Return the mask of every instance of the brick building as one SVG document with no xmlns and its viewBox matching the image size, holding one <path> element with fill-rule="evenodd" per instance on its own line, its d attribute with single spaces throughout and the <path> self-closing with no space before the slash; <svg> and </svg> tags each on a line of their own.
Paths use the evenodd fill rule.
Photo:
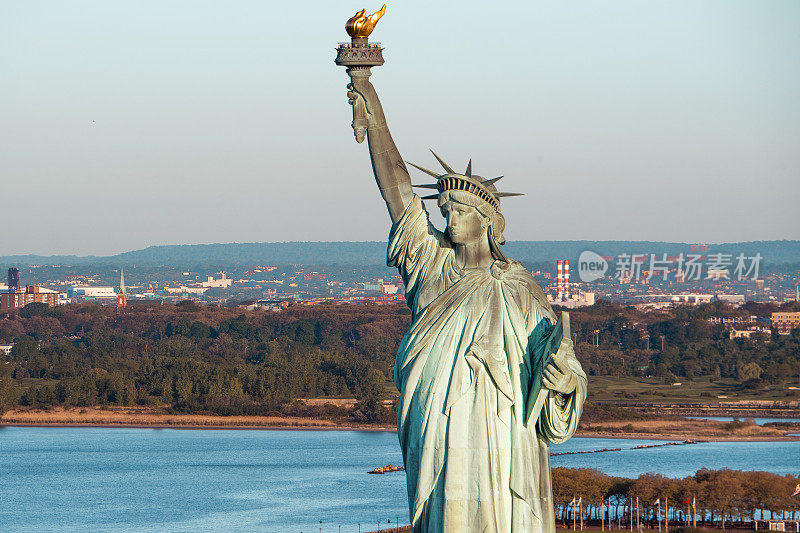
<svg viewBox="0 0 800 533">
<path fill-rule="evenodd" d="M 39 302 L 52 306 L 58 305 L 59 296 L 58 292 L 35 286 L 27 285 L 24 290 L 19 289 L 0 294 L 0 311 L 9 311 L 19 309 L 30 303 Z"/>
<path fill-rule="evenodd" d="M 776 312 L 772 314 L 772 326 L 777 330 L 779 334 L 790 334 L 792 329 L 800 327 L 800 312 Z"/>
</svg>

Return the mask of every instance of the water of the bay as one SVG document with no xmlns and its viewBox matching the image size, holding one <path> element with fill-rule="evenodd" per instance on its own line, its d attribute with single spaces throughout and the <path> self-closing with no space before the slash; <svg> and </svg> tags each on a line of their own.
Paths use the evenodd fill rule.
<svg viewBox="0 0 800 533">
<path fill-rule="evenodd" d="M 54 531 L 153 532 L 221 531 L 287 533 L 310 532 L 348 532 L 367 531 L 394 526 L 398 516 L 401 523 L 408 523 L 404 472 L 371 476 L 365 471 L 389 463 L 403 463 L 395 433 L 341 431 L 287 431 L 173 430 L 102 428 L 0 428 L 0 532 Z M 553 466 L 594 467 L 613 475 L 634 476 L 644 472 L 657 472 L 674 477 L 688 476 L 701 468 L 728 468 L 796 474 L 800 458 L 800 442 L 722 442 L 632 450 L 632 446 L 656 441 L 576 438 L 553 448 L 553 452 L 622 447 L 622 451 L 591 454 L 554 456 Z"/>
</svg>

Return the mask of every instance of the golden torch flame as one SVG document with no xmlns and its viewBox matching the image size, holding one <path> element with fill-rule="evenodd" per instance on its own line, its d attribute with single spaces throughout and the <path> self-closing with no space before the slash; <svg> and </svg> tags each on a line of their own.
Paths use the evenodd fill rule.
<svg viewBox="0 0 800 533">
<path fill-rule="evenodd" d="M 348 34 L 352 38 L 365 38 L 369 36 L 373 30 L 376 24 L 384 14 L 386 9 L 385 3 L 382 8 L 368 17 L 365 8 L 358 12 L 346 22 L 345 28 Z"/>
</svg>

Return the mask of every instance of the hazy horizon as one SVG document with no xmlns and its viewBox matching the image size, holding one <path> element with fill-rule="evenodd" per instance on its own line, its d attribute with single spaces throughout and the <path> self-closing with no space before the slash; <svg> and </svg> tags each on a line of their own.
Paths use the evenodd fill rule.
<svg viewBox="0 0 800 533">
<path fill-rule="evenodd" d="M 384 245 L 386 241 L 376 240 L 366 240 L 356 241 L 277 241 L 243 242 L 184 243 L 178 244 L 156 244 L 143 247 L 104 254 L 95 254 L 91 253 L 81 254 L 76 253 L 50 254 L 21 253 L 15 254 L 0 254 L 0 259 L 6 258 L 31 256 L 40 257 L 72 257 L 83 258 L 96 257 L 100 259 L 128 253 L 134 253 L 160 247 L 226 246 L 230 245 L 235 246 L 270 245 L 279 244 L 373 244 Z M 579 243 L 589 242 L 598 244 L 596 248 L 586 247 L 594 251 L 607 252 L 600 245 L 607 245 L 619 243 L 650 243 L 658 245 L 681 245 L 706 244 L 710 246 L 750 245 L 761 242 L 774 243 L 785 243 L 800 244 L 800 240 L 763 240 L 695 243 L 682 241 L 663 241 L 612 239 L 593 240 L 581 239 L 569 239 L 565 240 L 509 240 L 504 248 L 508 249 L 508 245 L 533 242 L 550 244 Z M 638 252 L 632 249 L 624 252 Z M 737 250 L 737 252 L 744 252 L 744 250 Z M 376 260 L 381 261 L 380 256 Z M 658 250 L 647 250 L 653 252 Z"/>
<path fill-rule="evenodd" d="M 394 138 L 405 159 L 434 168 L 430 147 L 459 170 L 472 158 L 474 171 L 486 177 L 506 175 L 499 188 L 527 195 L 503 201 L 508 240 L 634 240 L 717 243 L 800 238 L 797 216 L 800 188 L 800 3 L 725 1 L 646 3 L 623 0 L 613 3 L 510 2 L 502 10 L 480 1 L 431 3 L 416 1 L 391 4 L 372 37 L 383 44 L 386 65 L 374 69 L 372 78 L 384 105 Z M 0 255 L 107 255 L 159 245 L 219 243 L 385 241 L 390 222 L 373 180 L 366 146 L 353 141 L 344 69 L 333 65 L 336 43 L 346 40 L 343 23 L 363 6 L 372 11 L 381 5 L 313 0 L 302 3 L 175 1 L 106 2 L 93 0 L 63 3 L 50 0 L 7 4 L 0 11 L 0 63 L 5 73 L 0 110 L 0 161 L 9 225 L 0 242 Z M 434 205 L 428 206 L 433 222 L 442 226 Z M 427 179 L 411 171 L 415 184 Z"/>
</svg>

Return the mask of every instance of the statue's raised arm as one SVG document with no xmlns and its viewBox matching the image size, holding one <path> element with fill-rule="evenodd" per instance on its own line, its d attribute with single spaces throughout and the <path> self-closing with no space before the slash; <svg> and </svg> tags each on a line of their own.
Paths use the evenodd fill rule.
<svg viewBox="0 0 800 533">
<path fill-rule="evenodd" d="M 352 125 L 357 143 L 362 143 L 366 131 L 374 174 L 393 223 L 398 221 L 411 201 L 413 196 L 409 174 L 389 132 L 384 113 L 376 92 L 369 80 L 372 67 L 384 64 L 380 43 L 370 43 L 368 38 L 377 23 L 387 10 L 385 4 L 380 10 L 368 16 L 363 8 L 345 23 L 345 29 L 352 41 L 348 43 L 339 43 L 335 64 L 347 67 L 347 72 L 351 79 L 348 89 L 349 102 L 353 107 L 353 120 Z"/>
<path fill-rule="evenodd" d="M 382 196 L 386 203 L 392 222 L 398 221 L 413 197 L 411 182 L 407 169 L 389 131 L 385 116 L 375 88 L 366 76 L 359 76 L 363 71 L 351 71 L 352 83 L 348 84 L 348 101 L 354 106 L 362 106 L 366 116 L 366 127 L 369 149 L 375 178 Z"/>
</svg>

